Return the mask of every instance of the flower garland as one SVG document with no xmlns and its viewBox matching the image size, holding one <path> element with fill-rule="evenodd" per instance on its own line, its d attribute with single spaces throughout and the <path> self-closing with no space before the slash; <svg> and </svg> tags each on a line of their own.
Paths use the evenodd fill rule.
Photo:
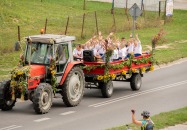
<svg viewBox="0 0 187 130">
<path fill-rule="evenodd" d="M 13 69 L 11 72 L 11 81 L 10 85 L 12 90 L 12 100 L 15 100 L 15 91 L 18 90 L 21 92 L 21 100 L 24 100 L 24 96 L 26 92 L 28 83 L 27 84 L 27 79 L 30 75 L 29 74 L 30 70 L 30 66 L 18 66 L 18 67 Z"/>
<path fill-rule="evenodd" d="M 121 75 L 122 75 L 126 76 L 126 72 L 127 73 L 124 69 L 121 73 Z"/>
<path fill-rule="evenodd" d="M 105 68 L 105 70 L 104 75 L 99 75 L 95 77 L 96 80 L 106 82 L 108 81 L 116 78 L 116 75 L 114 74 L 109 74 L 109 69 L 117 70 L 121 69 L 126 66 L 129 68 L 128 73 L 130 75 L 132 75 L 132 73 L 138 73 L 140 72 L 141 74 L 146 72 L 148 71 L 152 71 L 154 70 L 154 66 L 153 66 L 155 62 L 154 58 L 152 57 L 154 56 L 147 57 L 149 58 L 142 57 L 142 59 L 134 59 L 134 56 L 132 55 L 125 61 L 120 62 L 122 63 L 116 64 L 110 64 L 108 63 L 106 68 L 106 62 L 105 64 L 97 65 L 88 66 L 84 66 L 83 69 L 87 70 L 89 73 L 92 69 L 93 70 L 97 68 Z M 146 63 L 151 62 L 151 64 L 150 68 L 147 68 L 143 67 L 139 69 L 132 68 L 132 63 L 134 63 L 138 65 L 139 64 L 148 64 Z M 128 72 L 124 70 L 121 72 L 121 76 L 126 76 L 127 73 Z"/>
<path fill-rule="evenodd" d="M 153 71 L 154 70 L 154 66 L 153 65 L 150 67 L 150 71 Z"/>
<path fill-rule="evenodd" d="M 144 67 L 141 68 L 141 73 L 145 73 L 146 72 L 146 68 Z"/>
<path fill-rule="evenodd" d="M 152 65 L 156 64 L 155 63 L 155 58 L 154 60 L 153 56 L 152 56 L 148 58 L 143 57 L 142 59 L 134 59 L 130 58 L 125 61 L 120 62 L 122 63 L 116 64 L 106 64 L 108 65 L 108 69 L 118 70 L 123 68 L 125 66 L 129 67 L 130 69 L 131 67 L 132 62 L 138 65 L 143 63 L 144 64 L 149 63 L 147 62 L 151 62 Z M 83 69 L 87 70 L 89 73 L 91 70 L 95 70 L 97 68 L 105 68 L 105 64 L 100 64 L 102 65 L 93 65 L 89 66 L 89 65 L 83 67 Z"/>
<path fill-rule="evenodd" d="M 101 81 L 101 80 L 105 82 L 107 82 L 108 81 L 116 78 L 116 75 L 114 74 L 109 74 L 105 75 L 99 75 L 95 78 L 100 81 Z"/>
<path fill-rule="evenodd" d="M 53 90 L 55 94 L 57 90 L 56 86 L 57 88 L 57 79 L 55 75 L 56 73 L 56 61 L 53 59 L 51 59 L 50 68 L 49 68 L 51 76 L 51 85 L 53 89 Z"/>
</svg>

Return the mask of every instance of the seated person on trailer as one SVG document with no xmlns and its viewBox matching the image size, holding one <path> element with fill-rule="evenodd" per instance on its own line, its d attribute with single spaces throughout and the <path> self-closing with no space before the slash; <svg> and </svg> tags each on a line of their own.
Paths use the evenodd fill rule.
<svg viewBox="0 0 187 130">
<path fill-rule="evenodd" d="M 141 43 L 138 37 L 138 34 L 136 34 L 136 39 L 134 39 L 134 55 L 135 57 L 143 55 L 142 54 L 142 48 Z"/>
<path fill-rule="evenodd" d="M 82 48 L 80 44 L 77 44 L 75 49 L 73 50 L 73 54 L 74 60 L 81 61 L 83 58 L 83 52 Z"/>
</svg>

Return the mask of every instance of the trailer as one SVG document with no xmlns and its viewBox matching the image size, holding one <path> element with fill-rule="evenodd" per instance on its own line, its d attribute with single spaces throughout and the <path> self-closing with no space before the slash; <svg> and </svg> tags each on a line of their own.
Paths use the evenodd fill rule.
<svg viewBox="0 0 187 130">
<path fill-rule="evenodd" d="M 136 57 L 132 55 L 128 58 L 124 60 L 120 60 L 106 63 L 107 62 L 96 62 L 84 61 L 83 64 L 84 65 L 83 70 L 85 78 L 86 84 L 86 88 L 95 88 L 100 89 L 103 97 L 108 98 L 112 96 L 114 87 L 112 81 L 130 82 L 131 90 L 136 91 L 140 89 L 142 85 L 142 78 L 144 73 L 154 70 L 154 65 L 153 67 L 154 60 L 153 56 L 150 54 L 143 54 L 142 56 Z"/>
</svg>

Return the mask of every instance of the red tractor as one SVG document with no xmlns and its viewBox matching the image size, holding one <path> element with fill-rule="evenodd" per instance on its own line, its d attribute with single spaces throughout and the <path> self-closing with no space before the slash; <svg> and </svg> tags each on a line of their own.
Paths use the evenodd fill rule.
<svg viewBox="0 0 187 130">
<path fill-rule="evenodd" d="M 24 55 L 22 57 L 22 66 L 15 69 L 12 73 L 11 80 L 0 82 L 0 109 L 4 111 L 11 110 L 14 106 L 17 98 L 21 98 L 24 100 L 31 100 L 33 103 L 35 112 L 39 114 L 43 114 L 47 113 L 50 109 L 52 105 L 53 95 L 56 93 L 60 93 L 65 104 L 65 105 L 70 107 L 78 105 L 83 97 L 84 91 L 85 82 L 83 70 L 80 67 L 82 63 L 78 61 L 73 61 L 72 48 L 72 43 L 75 39 L 75 37 L 71 36 L 58 35 L 48 34 L 41 35 L 30 36 L 26 38 L 26 47 Z"/>
</svg>

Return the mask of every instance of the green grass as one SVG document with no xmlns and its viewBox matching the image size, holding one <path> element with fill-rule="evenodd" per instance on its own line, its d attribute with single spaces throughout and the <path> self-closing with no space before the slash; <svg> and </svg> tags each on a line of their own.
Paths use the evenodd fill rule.
<svg viewBox="0 0 187 130">
<path fill-rule="evenodd" d="M 77 37 L 76 43 L 83 43 L 95 34 L 96 34 L 95 20 L 95 16 L 94 11 L 97 11 L 98 23 L 98 27 L 101 32 L 106 36 L 110 31 L 115 31 L 118 38 L 124 37 L 128 38 L 131 31 L 130 31 L 132 24 L 132 19 L 128 20 L 126 15 L 124 9 L 115 9 L 115 18 L 116 26 L 114 26 L 113 21 L 113 17 L 110 12 L 111 4 L 107 3 L 95 2 L 87 2 L 86 10 L 83 10 L 83 0 L 43 0 L 43 2 L 40 0 L 1 0 L 0 5 L 0 59 L 1 57 L 0 64 L 1 68 L 0 73 L 0 79 L 7 76 L 5 70 L 11 70 L 18 62 L 20 52 L 13 52 L 15 42 L 17 41 L 17 26 L 19 25 L 21 29 L 21 37 L 24 38 L 25 36 L 39 34 L 39 30 L 44 27 L 45 23 L 45 19 L 48 18 L 47 33 L 64 34 L 67 18 L 69 15 L 70 17 L 69 26 L 68 30 L 67 35 L 73 35 Z M 146 45 L 151 45 L 151 38 L 158 32 L 160 28 L 163 28 L 167 33 L 166 37 L 167 41 L 165 44 L 170 46 L 168 49 L 157 50 L 155 57 L 159 63 L 167 63 L 183 57 L 187 57 L 187 17 L 187 11 L 181 10 L 175 10 L 173 15 L 172 21 L 163 26 L 159 24 L 158 12 L 147 12 L 143 16 L 138 18 L 137 21 L 138 30 L 135 31 L 138 33 L 143 45 L 143 49 L 147 51 Z M 81 38 L 81 33 L 82 19 L 83 13 L 86 13 L 85 22 L 85 26 L 83 34 L 83 38 Z M 183 40 L 186 42 L 181 42 Z"/>
<path fill-rule="evenodd" d="M 153 116 L 151 118 L 154 122 L 155 123 L 155 127 L 154 130 L 156 130 L 170 126 L 174 126 L 174 125 L 183 123 L 187 121 L 187 107 L 183 107 L 185 108 L 178 109 L 173 111 L 160 113 L 160 114 Z M 120 126 L 118 127 L 117 127 L 109 129 L 107 130 L 125 130 L 126 128 L 126 126 Z M 133 130 L 139 130 L 140 128 L 140 127 L 133 124 L 129 124 L 130 128 Z"/>
<path fill-rule="evenodd" d="M 42 2 L 39 0 L 1 0 L 0 5 L 0 27 L 1 25 L 0 34 L 0 48 L 1 52 L 0 53 L 11 52 L 13 49 L 14 44 L 17 40 L 17 26 L 19 25 L 21 29 L 21 37 L 24 37 L 29 35 L 38 34 L 41 28 L 44 28 L 46 17 L 48 20 L 47 33 L 64 34 L 67 18 L 69 15 L 70 17 L 70 23 L 68 33 L 69 35 L 73 35 L 72 30 L 78 34 L 80 35 L 81 28 L 82 18 L 83 13 L 87 13 L 92 12 L 96 10 L 103 10 L 110 9 L 111 5 L 111 4 L 106 3 L 104 4 L 100 4 L 100 2 L 87 2 L 87 9 L 83 11 L 83 0 L 69 0 L 71 1 L 63 0 L 45 0 Z M 89 17 L 93 17 L 89 19 L 94 19 L 94 15 L 93 15 Z"/>
<path fill-rule="evenodd" d="M 68 15 L 70 17 L 68 30 L 67 35 L 76 35 L 78 42 L 83 42 L 87 39 L 96 34 L 95 11 L 97 11 L 98 27 L 105 35 L 112 31 L 120 32 L 124 32 L 131 29 L 131 21 L 130 25 L 125 14 L 125 9 L 116 9 L 115 12 L 116 29 L 113 23 L 113 17 L 110 12 L 111 12 L 111 3 L 91 2 L 87 2 L 86 10 L 83 10 L 83 0 L 69 0 L 71 1 L 63 0 L 45 0 L 42 2 L 39 0 L 7 0 L 1 0 L 0 5 L 0 23 L 1 27 L 0 32 L 0 47 L 1 53 L 12 52 L 13 50 L 14 44 L 17 40 L 17 26 L 19 25 L 21 29 L 21 38 L 30 35 L 39 34 L 39 29 L 44 28 L 46 17 L 48 20 L 47 29 L 47 33 L 61 34 L 65 33 L 66 24 Z M 158 17 L 158 13 L 154 12 L 147 12 L 146 16 L 138 19 L 140 29 L 141 28 L 151 26 L 155 26 L 158 21 L 156 18 Z M 84 39 L 81 38 L 82 22 L 82 18 L 84 13 L 86 14 L 85 18 L 85 22 L 83 36 Z M 145 24 L 144 18 L 147 22 Z M 132 20 L 130 16 L 130 21 Z"/>
</svg>

